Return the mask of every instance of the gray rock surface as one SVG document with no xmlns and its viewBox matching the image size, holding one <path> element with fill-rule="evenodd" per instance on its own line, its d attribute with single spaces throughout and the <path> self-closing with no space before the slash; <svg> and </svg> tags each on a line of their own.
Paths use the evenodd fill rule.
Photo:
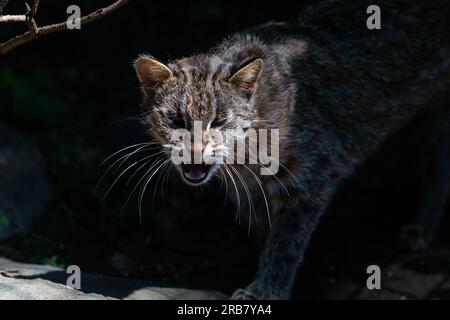
<svg viewBox="0 0 450 320">
<path fill-rule="evenodd" d="M 161 287 L 152 282 L 146 281 L 126 279 L 95 274 L 84 273 L 81 269 L 81 290 L 76 290 L 68 287 L 66 284 L 67 279 L 70 275 L 61 269 L 49 266 L 18 263 L 4 258 L 0 258 L 0 300 L 24 299 L 31 300 L 102 300 L 119 299 L 142 300 L 172 300 L 176 299 L 197 300 L 207 300 L 224 299 L 228 298 L 224 294 L 213 291 L 208 291 Z"/>
<path fill-rule="evenodd" d="M 0 239 L 5 238 L 15 233 L 23 232 L 27 230 L 36 217 L 42 213 L 48 196 L 48 188 L 45 173 L 45 166 L 43 158 L 35 146 L 22 135 L 16 132 L 0 120 Z"/>
</svg>

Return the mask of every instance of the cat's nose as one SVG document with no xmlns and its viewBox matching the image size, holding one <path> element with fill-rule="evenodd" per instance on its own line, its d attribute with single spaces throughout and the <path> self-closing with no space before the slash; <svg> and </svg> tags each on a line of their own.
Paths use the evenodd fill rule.
<svg viewBox="0 0 450 320">
<path fill-rule="evenodd" d="M 205 144 L 203 143 L 192 143 L 191 146 L 191 153 L 193 157 L 195 153 L 196 154 L 201 155 L 203 152 L 205 148 Z"/>
<path fill-rule="evenodd" d="M 194 137 L 194 135 L 191 136 L 191 140 L 190 147 L 192 157 L 195 155 L 193 154 L 201 155 L 203 152 L 206 146 L 204 134 L 204 132 L 202 132 L 202 138 L 200 142 L 199 140 L 201 139 L 196 140 Z"/>
</svg>

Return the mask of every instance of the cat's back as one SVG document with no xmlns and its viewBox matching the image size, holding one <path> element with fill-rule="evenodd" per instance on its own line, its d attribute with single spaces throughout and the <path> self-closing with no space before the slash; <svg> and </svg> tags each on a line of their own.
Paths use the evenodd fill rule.
<svg viewBox="0 0 450 320">
<path fill-rule="evenodd" d="M 311 40 L 322 41 L 323 44 L 331 43 L 334 50 L 358 50 L 365 53 L 374 52 L 388 56 L 390 52 L 398 50 L 397 56 L 410 53 L 425 58 L 431 58 L 439 53 L 446 53 L 445 58 L 449 58 L 450 35 L 450 1 L 444 0 L 435 0 L 431 1 L 425 0 L 412 1 L 402 0 L 383 0 L 375 2 L 368 0 L 347 1 L 343 0 L 335 0 L 331 1 L 322 1 L 315 5 L 307 6 L 295 25 L 299 34 Z M 379 8 L 380 29 L 369 29 L 367 22 L 375 12 L 372 8 L 374 4 Z M 376 51 L 380 49 L 389 49 L 387 52 Z M 396 58 L 392 55 L 389 59 Z"/>
<path fill-rule="evenodd" d="M 260 47 L 267 58 L 280 55 L 288 64 L 291 57 L 296 60 L 310 56 L 313 60 L 339 64 L 340 69 L 357 67 L 361 73 L 383 74 L 384 80 L 390 80 L 386 77 L 392 76 L 394 81 L 404 78 L 432 78 L 448 71 L 450 63 L 450 1 L 444 0 L 428 1 L 384 0 L 376 2 L 380 12 L 381 29 L 370 30 L 367 26 L 367 19 L 372 15 L 366 11 L 374 2 L 370 0 L 347 1 L 343 0 L 322 1 L 314 5 L 308 5 L 295 22 L 289 23 L 270 22 L 250 29 L 240 34 L 235 35 L 223 42 L 219 48 L 225 55 L 235 59 L 234 51 L 239 52 L 246 47 Z"/>
</svg>

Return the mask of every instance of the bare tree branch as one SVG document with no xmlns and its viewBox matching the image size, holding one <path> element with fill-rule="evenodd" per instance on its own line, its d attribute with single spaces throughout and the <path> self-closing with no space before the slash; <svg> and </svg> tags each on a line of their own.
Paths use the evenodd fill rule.
<svg viewBox="0 0 450 320">
<path fill-rule="evenodd" d="M 0 16 L 0 23 L 3 22 L 27 22 L 27 18 L 30 14 L 33 18 L 36 15 L 39 2 L 39 0 L 34 0 L 31 9 L 30 6 L 26 3 L 25 2 L 26 9 L 26 13 L 21 15 L 4 15 Z M 8 0 L 2 0 L 5 1 L 10 1 Z"/>
<path fill-rule="evenodd" d="M 35 15 L 37 11 L 37 7 L 39 2 L 39 0 L 33 0 L 33 3 L 31 9 L 30 6 L 26 3 L 25 3 L 27 11 L 27 17 L 26 22 L 30 33 L 34 35 L 36 35 L 38 31 L 38 28 L 36 23 L 34 19 L 34 15 Z"/>
<path fill-rule="evenodd" d="M 37 9 L 39 4 L 39 0 L 34 0 L 31 8 L 31 12 L 33 16 L 35 16 L 37 12 Z"/>
<path fill-rule="evenodd" d="M 26 15 L 2 15 L 4 16 L 0 16 L 0 23 L 5 22 L 25 22 L 26 20 Z"/>
<path fill-rule="evenodd" d="M 37 11 L 39 0 L 34 0 L 31 8 L 27 3 L 27 11 L 25 15 L 21 16 L 0 16 L 0 22 L 13 21 L 22 21 L 26 22 L 29 29 L 30 30 L 9 40 L 0 44 L 0 55 L 3 55 L 21 45 L 38 38 L 51 33 L 68 29 L 66 21 L 60 23 L 39 27 L 37 25 L 34 19 Z M 79 19 L 81 25 L 87 24 L 100 18 L 114 11 L 129 2 L 131 0 L 116 0 L 114 3 L 107 7 L 99 9 Z M 8 0 L 0 0 L 0 13 L 2 8 L 1 6 L 4 1 L 4 6 Z M 15 18 L 11 19 L 11 17 L 17 17 Z M 3 18 L 6 21 L 2 21 Z"/>
</svg>

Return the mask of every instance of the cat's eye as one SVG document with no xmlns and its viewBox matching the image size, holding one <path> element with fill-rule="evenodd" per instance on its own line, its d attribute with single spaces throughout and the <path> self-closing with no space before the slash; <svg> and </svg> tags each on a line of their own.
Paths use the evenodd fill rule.
<svg viewBox="0 0 450 320">
<path fill-rule="evenodd" d="M 211 123 L 211 128 L 216 128 L 224 125 L 225 121 L 225 119 L 216 117 Z"/>
<path fill-rule="evenodd" d="M 170 120 L 170 126 L 174 129 L 178 129 L 185 128 L 185 124 L 184 119 L 178 116 L 174 117 L 171 117 Z"/>
</svg>

